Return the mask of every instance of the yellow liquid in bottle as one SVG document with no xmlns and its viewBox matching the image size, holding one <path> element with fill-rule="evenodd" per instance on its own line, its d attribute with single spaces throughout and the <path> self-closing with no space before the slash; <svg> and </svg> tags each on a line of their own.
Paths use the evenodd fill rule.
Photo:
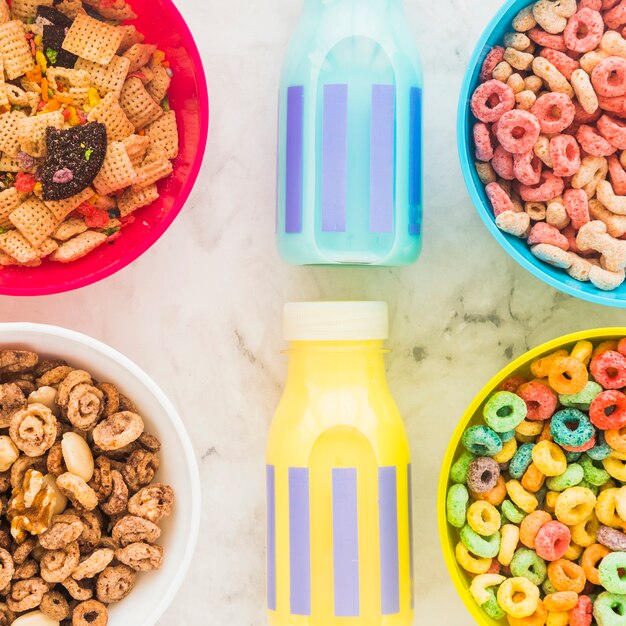
<svg viewBox="0 0 626 626">
<path fill-rule="evenodd" d="M 388 389 L 384 367 L 382 341 L 292 342 L 288 382 L 271 428 L 267 454 L 268 472 L 268 588 L 269 622 L 271 626 L 410 626 L 413 622 L 412 554 L 410 496 L 410 452 L 403 421 Z"/>
</svg>

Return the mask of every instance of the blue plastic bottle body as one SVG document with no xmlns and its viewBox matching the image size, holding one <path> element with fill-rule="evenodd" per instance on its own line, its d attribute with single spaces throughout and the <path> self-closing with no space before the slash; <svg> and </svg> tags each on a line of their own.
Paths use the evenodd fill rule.
<svg viewBox="0 0 626 626">
<path fill-rule="evenodd" d="M 304 12 L 294 34 L 287 53 L 280 90 L 277 237 L 280 253 L 286 261 L 296 264 L 360 264 L 394 266 L 410 264 L 418 258 L 421 248 L 422 204 L 422 76 L 418 55 L 404 16 L 401 0 L 307 0 Z"/>
</svg>

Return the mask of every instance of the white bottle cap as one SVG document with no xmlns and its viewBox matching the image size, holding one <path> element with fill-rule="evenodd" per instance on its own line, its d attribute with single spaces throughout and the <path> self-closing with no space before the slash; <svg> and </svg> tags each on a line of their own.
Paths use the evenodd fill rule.
<svg viewBox="0 0 626 626">
<path fill-rule="evenodd" d="M 286 304 L 284 311 L 284 338 L 288 341 L 347 341 L 370 340 L 384 340 L 388 338 L 388 308 L 386 302 L 305 302 Z"/>
</svg>

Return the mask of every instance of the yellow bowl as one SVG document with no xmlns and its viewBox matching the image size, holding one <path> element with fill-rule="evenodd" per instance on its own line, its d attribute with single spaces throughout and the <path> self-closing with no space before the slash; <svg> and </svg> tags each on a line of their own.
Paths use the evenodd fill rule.
<svg viewBox="0 0 626 626">
<path fill-rule="evenodd" d="M 450 485 L 449 474 L 452 466 L 462 451 L 461 437 L 469 426 L 484 423 L 482 409 L 488 398 L 502 382 L 513 375 L 520 374 L 529 375 L 531 362 L 560 348 L 571 349 L 578 341 L 585 340 L 599 342 L 626 337 L 626 327 L 624 328 L 609 328 L 583 331 L 564 336 L 544 344 L 528 352 L 504 368 L 484 387 L 471 404 L 461 419 L 452 437 L 444 459 L 440 477 L 438 496 L 438 514 L 440 539 L 447 567 L 451 577 L 460 596 L 473 618 L 479 626 L 507 626 L 507 620 L 493 620 L 486 615 L 474 601 L 469 591 L 471 578 L 456 562 L 454 551 L 459 539 L 459 531 L 447 523 L 446 515 L 446 502 L 447 492 Z"/>
</svg>

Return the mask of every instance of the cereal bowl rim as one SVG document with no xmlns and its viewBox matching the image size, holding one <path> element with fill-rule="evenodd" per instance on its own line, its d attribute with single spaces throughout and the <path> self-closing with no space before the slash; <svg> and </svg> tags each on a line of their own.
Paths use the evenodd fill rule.
<svg viewBox="0 0 626 626">
<path fill-rule="evenodd" d="M 496 30 L 502 30 L 502 24 L 513 8 L 517 10 L 534 3 L 527 0 L 507 0 L 490 21 L 482 33 L 469 60 L 462 84 L 457 114 L 457 137 L 458 151 L 463 177 L 472 202 L 482 221 L 496 241 L 513 259 L 533 276 L 554 288 L 571 296 L 594 303 L 617 308 L 626 308 L 626 283 L 619 291 L 607 292 L 603 291 L 590 284 L 576 281 L 560 270 L 556 270 L 533 256 L 529 248 L 522 251 L 512 244 L 517 238 L 500 230 L 497 226 L 484 194 L 484 188 L 475 174 L 475 170 L 470 133 L 471 118 L 470 99 L 486 53 L 493 47 L 490 41 Z"/>
<path fill-rule="evenodd" d="M 626 327 L 609 327 L 574 332 L 546 342 L 526 352 L 510 363 L 486 383 L 470 404 L 459 421 L 450 439 L 442 464 L 439 480 L 437 500 L 437 512 L 440 543 L 448 572 L 460 597 L 466 608 L 479 626 L 493 626 L 505 622 L 492 620 L 486 616 L 470 595 L 467 577 L 456 561 L 453 542 L 450 537 L 451 528 L 447 521 L 446 500 L 449 487 L 449 474 L 461 445 L 461 437 L 481 406 L 500 383 L 516 373 L 535 359 L 562 347 L 584 340 L 594 341 L 599 340 L 604 341 L 614 338 L 626 336 Z"/>
<path fill-rule="evenodd" d="M 157 384 L 140 366 L 120 352 L 101 341 L 83 333 L 54 325 L 26 322 L 0 322 L 0 347 L 11 343 L 10 338 L 4 339 L 14 333 L 27 333 L 44 337 L 54 337 L 80 345 L 90 351 L 98 353 L 114 361 L 139 381 L 156 400 L 175 429 L 180 443 L 185 452 L 186 469 L 190 479 L 189 489 L 190 513 L 188 524 L 188 532 L 184 555 L 181 557 L 175 576 L 171 581 L 165 594 L 161 596 L 139 626 L 154 626 L 172 603 L 187 575 L 198 543 L 201 514 L 201 485 L 198 465 L 190 437 L 180 416 L 173 404 Z"/>
</svg>

